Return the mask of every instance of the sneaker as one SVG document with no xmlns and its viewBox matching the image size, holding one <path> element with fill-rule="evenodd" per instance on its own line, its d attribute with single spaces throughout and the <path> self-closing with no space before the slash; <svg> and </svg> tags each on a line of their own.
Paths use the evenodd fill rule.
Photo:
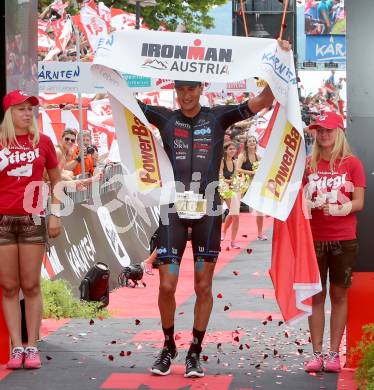
<svg viewBox="0 0 374 390">
<path fill-rule="evenodd" d="M 326 372 L 332 372 L 336 373 L 341 371 L 341 369 L 339 353 L 335 352 L 331 352 L 327 354 L 326 353 L 325 362 L 325 366 L 324 368 Z"/>
<path fill-rule="evenodd" d="M 163 375 L 161 376 L 169 375 L 171 371 L 170 367 L 172 362 L 177 356 L 178 355 L 177 350 L 172 350 L 166 347 L 164 347 L 158 356 L 152 367 L 151 372 L 157 375 Z"/>
<path fill-rule="evenodd" d="M 25 348 L 25 353 L 24 368 L 27 369 L 39 369 L 41 366 L 41 361 L 38 349 L 35 347 L 29 347 Z"/>
<path fill-rule="evenodd" d="M 150 264 L 147 262 L 142 261 L 140 265 L 144 273 L 145 273 L 149 275 L 154 275 L 153 272 L 152 268 L 153 268 L 152 264 Z"/>
<path fill-rule="evenodd" d="M 258 236 L 257 239 L 257 240 L 264 241 L 268 240 L 267 236 L 264 234 L 262 234 Z"/>
<path fill-rule="evenodd" d="M 6 366 L 9 369 L 19 369 L 23 367 L 24 359 L 24 348 L 22 347 L 16 347 L 12 350 L 10 359 L 8 362 Z"/>
<path fill-rule="evenodd" d="M 235 242 L 231 242 L 231 248 L 236 249 L 240 249 L 241 248 L 240 245 L 239 245 Z"/>
<path fill-rule="evenodd" d="M 324 362 L 323 355 L 319 352 L 315 352 L 313 355 L 312 359 L 307 362 L 304 363 L 304 368 L 306 372 L 318 372 L 322 371 L 324 366 Z"/>
<path fill-rule="evenodd" d="M 196 353 L 192 353 L 187 355 L 185 363 L 186 367 L 186 371 L 185 372 L 184 377 L 204 377 L 204 373 L 200 362 L 200 355 Z"/>
</svg>

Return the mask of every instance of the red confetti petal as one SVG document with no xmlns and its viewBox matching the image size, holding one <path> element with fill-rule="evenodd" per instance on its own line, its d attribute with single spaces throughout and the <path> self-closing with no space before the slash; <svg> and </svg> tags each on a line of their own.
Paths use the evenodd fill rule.
<svg viewBox="0 0 374 390">
<path fill-rule="evenodd" d="M 183 312 L 179 312 L 178 315 L 183 315 L 185 313 Z"/>
<path fill-rule="evenodd" d="M 133 353 L 131 351 L 127 351 L 126 354 L 126 356 L 129 356 Z"/>
<path fill-rule="evenodd" d="M 94 325 L 94 321 L 92 318 L 89 323 L 89 325 Z"/>
<path fill-rule="evenodd" d="M 135 320 L 135 325 L 137 326 L 142 322 L 138 319 Z"/>
<path fill-rule="evenodd" d="M 268 321 L 272 321 L 272 317 L 270 314 L 267 318 Z"/>
<path fill-rule="evenodd" d="M 242 237 L 247 238 L 247 234 L 243 234 Z"/>
<path fill-rule="evenodd" d="M 112 340 L 111 343 L 112 344 L 116 344 L 117 343 L 116 340 Z"/>
<path fill-rule="evenodd" d="M 257 369 L 261 367 L 260 366 L 262 365 L 258 364 L 254 367 Z"/>
<path fill-rule="evenodd" d="M 52 360 L 52 357 L 48 355 L 46 355 L 46 359 L 48 360 Z"/>
<path fill-rule="evenodd" d="M 235 338 L 234 336 L 234 341 L 239 342 L 239 338 L 237 335 Z"/>
<path fill-rule="evenodd" d="M 208 361 L 208 356 L 206 355 L 201 356 L 203 357 L 203 361 L 206 361 L 204 362 Z"/>
<path fill-rule="evenodd" d="M 312 341 L 310 336 L 309 335 L 308 342 L 311 343 L 311 341 Z"/>
<path fill-rule="evenodd" d="M 120 351 L 119 355 L 122 357 L 126 356 L 125 355 L 125 352 L 124 351 Z"/>
<path fill-rule="evenodd" d="M 285 331 L 284 334 L 287 339 L 289 336 L 289 335 L 287 331 Z"/>
<path fill-rule="evenodd" d="M 217 293 L 217 298 L 222 298 L 223 296 L 220 292 L 218 295 Z"/>
<path fill-rule="evenodd" d="M 263 321 L 262 322 L 263 325 L 267 325 L 267 321 L 265 320 Z"/>
<path fill-rule="evenodd" d="M 298 351 L 299 354 L 302 354 L 303 353 L 303 349 L 301 348 L 299 348 Z"/>
<path fill-rule="evenodd" d="M 228 247 L 226 247 L 226 251 L 230 251 L 230 248 Z"/>
<path fill-rule="evenodd" d="M 246 348 L 249 349 L 250 349 L 250 345 L 249 344 L 245 344 Z"/>
<path fill-rule="evenodd" d="M 249 248 L 246 250 L 247 254 L 251 254 L 253 250 L 250 248 Z"/>
<path fill-rule="evenodd" d="M 145 282 L 143 281 L 142 280 L 142 284 L 145 288 L 147 286 Z"/>
<path fill-rule="evenodd" d="M 278 352 L 275 348 L 273 352 L 274 356 L 277 356 L 278 354 Z"/>
<path fill-rule="evenodd" d="M 283 321 L 279 321 L 278 324 L 278 326 L 281 326 L 284 322 Z"/>
<path fill-rule="evenodd" d="M 114 359 L 113 355 L 108 355 L 108 359 L 111 361 L 115 360 Z"/>
<path fill-rule="evenodd" d="M 244 346 L 243 348 L 243 344 L 241 344 L 240 343 L 239 350 L 243 350 Z"/>
<path fill-rule="evenodd" d="M 222 345 L 222 343 L 218 343 L 217 345 L 217 349 L 220 349 Z"/>
<path fill-rule="evenodd" d="M 225 311 L 229 310 L 229 306 L 225 305 L 224 307 L 224 311 Z"/>
<path fill-rule="evenodd" d="M 175 340 L 180 340 L 181 338 L 182 337 L 178 334 L 175 335 Z"/>
<path fill-rule="evenodd" d="M 265 353 L 263 356 L 263 360 L 264 359 L 268 358 L 268 354 Z"/>
<path fill-rule="evenodd" d="M 233 271 L 233 274 L 236 276 L 240 275 L 239 274 L 239 272 L 237 271 Z"/>
</svg>

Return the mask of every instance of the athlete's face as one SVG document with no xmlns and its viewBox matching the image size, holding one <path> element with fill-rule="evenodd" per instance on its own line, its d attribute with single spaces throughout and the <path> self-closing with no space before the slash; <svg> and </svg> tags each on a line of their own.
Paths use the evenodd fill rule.
<svg viewBox="0 0 374 390">
<path fill-rule="evenodd" d="M 16 130 L 26 130 L 32 125 L 33 121 L 33 115 L 31 102 L 27 101 L 17 105 L 12 106 L 12 118 L 14 126 Z"/>
<path fill-rule="evenodd" d="M 335 129 L 327 129 L 322 127 L 318 127 L 316 130 L 316 140 L 319 145 L 322 149 L 331 149 L 334 147 L 336 139 L 337 134 L 337 130 Z"/>
<path fill-rule="evenodd" d="M 199 112 L 200 108 L 199 100 L 202 93 L 203 87 L 201 86 L 195 86 L 197 87 L 187 85 L 177 86 L 176 90 L 178 101 L 184 114 L 187 114 L 187 116 L 195 115 Z"/>
</svg>

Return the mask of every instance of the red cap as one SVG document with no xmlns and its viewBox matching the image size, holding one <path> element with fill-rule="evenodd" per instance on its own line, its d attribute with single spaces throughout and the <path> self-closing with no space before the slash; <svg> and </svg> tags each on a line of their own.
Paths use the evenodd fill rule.
<svg viewBox="0 0 374 390">
<path fill-rule="evenodd" d="M 319 127 L 322 127 L 328 129 L 334 129 L 339 128 L 343 130 L 344 130 L 344 124 L 342 116 L 335 112 L 330 111 L 326 111 L 318 116 L 316 118 L 313 122 L 313 124 L 309 125 L 309 129 L 315 129 Z"/>
<path fill-rule="evenodd" d="M 28 100 L 29 100 L 33 107 L 34 106 L 39 105 L 39 101 L 37 97 L 33 96 L 31 96 L 20 90 L 14 90 L 5 95 L 3 99 L 3 108 L 5 113 L 7 111 L 9 107 L 20 104 Z"/>
</svg>

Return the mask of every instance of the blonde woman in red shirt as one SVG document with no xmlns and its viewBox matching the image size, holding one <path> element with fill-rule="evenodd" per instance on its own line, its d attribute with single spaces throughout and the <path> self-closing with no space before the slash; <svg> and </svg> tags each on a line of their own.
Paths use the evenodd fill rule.
<svg viewBox="0 0 374 390">
<path fill-rule="evenodd" d="M 310 221 L 323 290 L 312 298 L 312 314 L 309 318 L 309 324 L 313 349 L 313 357 L 305 365 L 305 371 L 310 372 L 318 372 L 322 370 L 329 372 L 337 372 L 341 370 L 339 354 L 339 349 L 346 324 L 347 316 L 347 291 L 351 284 L 352 272 L 357 258 L 358 248 L 356 229 L 357 224 L 356 213 L 364 208 L 364 190 L 366 185 L 364 169 L 360 160 L 352 154 L 344 132 L 343 118 L 335 112 L 327 112 L 319 116 L 311 127 L 317 131 L 311 157 L 308 161 L 304 178 L 307 203 L 311 212 L 311 217 Z M 327 293 L 327 277 L 328 273 L 330 284 L 329 292 L 331 303 L 330 334 L 330 351 L 326 354 L 322 354 L 325 319 L 325 311 L 324 307 Z"/>
<path fill-rule="evenodd" d="M 11 357 L 7 365 L 9 369 L 28 368 L 39 368 L 41 364 L 37 343 L 42 315 L 42 303 L 40 285 L 41 266 L 45 251 L 47 235 L 52 238 L 60 234 L 59 202 L 56 197 L 52 196 L 52 205 L 47 227 L 45 219 L 42 194 L 43 174 L 46 168 L 53 191 L 60 178 L 60 173 L 54 147 L 49 137 L 38 132 L 33 116 L 32 107 L 38 105 L 38 99 L 17 90 L 9 93 L 3 98 L 4 118 L 0 126 L 0 185 L 2 189 L 0 196 L 0 285 L 2 292 L 2 307 L 12 345 Z M 22 289 L 25 301 L 28 341 L 25 349 L 22 343 L 21 330 L 21 314 L 19 300 L 20 289 Z"/>
</svg>

